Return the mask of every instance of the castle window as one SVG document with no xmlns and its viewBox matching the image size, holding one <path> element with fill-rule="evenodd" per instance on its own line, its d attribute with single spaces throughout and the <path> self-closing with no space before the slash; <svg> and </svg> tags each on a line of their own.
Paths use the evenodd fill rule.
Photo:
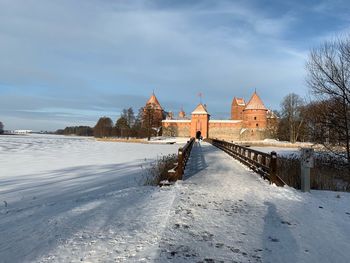
<svg viewBox="0 0 350 263">
<path fill-rule="evenodd" d="M 256 117 L 254 117 L 254 120 L 256 120 Z"/>
<path fill-rule="evenodd" d="M 258 127 L 258 123 L 256 123 L 256 127 Z"/>
</svg>

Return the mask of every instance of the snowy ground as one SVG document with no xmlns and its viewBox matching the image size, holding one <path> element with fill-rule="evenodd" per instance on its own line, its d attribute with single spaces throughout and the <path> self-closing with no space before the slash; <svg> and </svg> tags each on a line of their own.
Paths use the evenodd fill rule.
<svg viewBox="0 0 350 263">
<path fill-rule="evenodd" d="M 311 262 L 350 262 L 350 193 L 315 191 L 311 193 L 302 193 L 289 187 L 279 188 L 269 184 L 226 154 L 210 145 L 203 143 L 201 147 L 194 147 L 192 158 L 187 171 L 187 180 L 176 186 L 177 195 L 171 210 L 169 220 L 160 245 L 160 254 L 156 261 L 163 262 Z"/>
<path fill-rule="evenodd" d="M 188 137 L 169 137 L 161 136 L 159 137 L 152 137 L 150 141 L 147 142 L 152 143 L 168 143 L 166 144 L 173 143 L 182 144 L 186 144 L 189 139 Z"/>
<path fill-rule="evenodd" d="M 315 191 L 311 193 L 303 193 L 291 188 L 279 188 L 269 184 L 221 151 L 207 144 L 194 148 L 192 159 L 187 171 L 187 180 L 176 186 L 177 195 L 170 213 L 170 219 L 165 230 L 160 247 L 160 256 L 156 261 L 163 262 L 169 261 L 176 262 L 284 262 L 350 262 L 350 195 L 346 193 Z"/>
<path fill-rule="evenodd" d="M 159 152 L 174 153 L 180 145 L 127 144 L 98 142 L 89 139 L 54 137 L 35 138 L 25 137 L 21 139 L 0 137 L 0 200 L 2 204 L 0 211 L 0 262 L 239 262 L 350 262 L 350 195 L 346 193 L 324 192 L 301 193 L 294 189 L 273 187 L 223 152 L 208 144 L 195 145 L 185 175 L 185 181 L 163 188 L 140 186 L 136 184 L 141 172 L 140 165 L 150 159 L 155 158 Z"/>
<path fill-rule="evenodd" d="M 155 158 L 160 154 L 175 153 L 180 145 L 154 145 L 99 142 L 87 138 L 55 136 L 36 136 L 0 136 L 0 262 L 36 262 L 59 261 L 63 262 L 89 260 L 94 262 L 121 261 L 132 258 L 140 259 L 149 255 L 148 249 L 157 244 L 158 230 L 162 228 L 158 218 L 166 218 L 174 193 L 168 189 L 161 189 L 154 187 L 140 187 L 138 183 L 142 172 L 141 165 Z"/>
<path fill-rule="evenodd" d="M 266 153 L 270 153 L 273 151 L 274 151 L 278 154 L 276 155 L 283 156 L 300 155 L 300 148 L 290 148 L 274 146 L 252 146 L 249 148 Z"/>
</svg>

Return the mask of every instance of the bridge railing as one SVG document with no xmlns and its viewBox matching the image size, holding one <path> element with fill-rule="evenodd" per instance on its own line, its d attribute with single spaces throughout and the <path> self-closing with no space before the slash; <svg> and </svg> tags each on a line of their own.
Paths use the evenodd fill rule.
<svg viewBox="0 0 350 263">
<path fill-rule="evenodd" d="M 285 182 L 277 175 L 277 156 L 276 152 L 272 152 L 269 154 L 252 149 L 236 144 L 216 139 L 208 139 L 207 141 L 211 143 L 215 146 L 224 151 L 244 164 L 259 174 L 264 178 L 268 180 L 272 183 L 274 183 L 278 186 L 284 186 Z"/>
<path fill-rule="evenodd" d="M 170 180 L 168 181 L 173 181 L 182 180 L 188 159 L 189 159 L 192 148 L 195 141 L 195 138 L 191 138 L 186 144 L 186 145 L 181 148 L 178 149 L 178 153 L 177 162 L 174 167 L 174 168 L 168 171 L 169 176 Z"/>
</svg>

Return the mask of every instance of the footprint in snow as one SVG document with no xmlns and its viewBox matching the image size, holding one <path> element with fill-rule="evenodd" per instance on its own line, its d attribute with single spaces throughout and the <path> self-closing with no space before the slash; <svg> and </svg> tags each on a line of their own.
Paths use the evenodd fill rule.
<svg viewBox="0 0 350 263">
<path fill-rule="evenodd" d="M 274 238 L 270 236 L 269 235 L 269 240 L 272 242 L 279 242 L 279 239 L 278 238 Z"/>
<path fill-rule="evenodd" d="M 289 225 L 293 225 L 289 222 L 287 221 L 281 221 L 281 224 L 285 224 L 291 226 Z"/>
<path fill-rule="evenodd" d="M 215 247 L 217 248 L 221 248 L 225 246 L 224 245 L 223 243 L 216 243 Z"/>
</svg>

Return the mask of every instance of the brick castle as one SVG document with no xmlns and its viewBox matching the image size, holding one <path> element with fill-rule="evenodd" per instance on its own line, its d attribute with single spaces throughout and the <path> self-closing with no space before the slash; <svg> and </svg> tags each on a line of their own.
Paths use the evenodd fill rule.
<svg viewBox="0 0 350 263">
<path fill-rule="evenodd" d="M 164 111 L 154 93 L 147 102 L 145 109 L 152 110 L 152 122 L 155 126 L 162 127 L 162 132 L 164 136 L 189 137 L 217 138 L 227 140 L 232 140 L 236 141 L 243 140 L 259 140 L 269 137 L 267 132 L 269 124 L 275 122 L 270 120 L 277 119 L 272 112 L 268 110 L 256 92 L 254 92 L 247 104 L 244 99 L 234 97 L 231 106 L 231 118 L 228 120 L 219 120 L 211 119 L 205 104 L 200 103 L 188 117 L 182 108 L 177 117 L 174 117 L 173 113 Z"/>
</svg>

